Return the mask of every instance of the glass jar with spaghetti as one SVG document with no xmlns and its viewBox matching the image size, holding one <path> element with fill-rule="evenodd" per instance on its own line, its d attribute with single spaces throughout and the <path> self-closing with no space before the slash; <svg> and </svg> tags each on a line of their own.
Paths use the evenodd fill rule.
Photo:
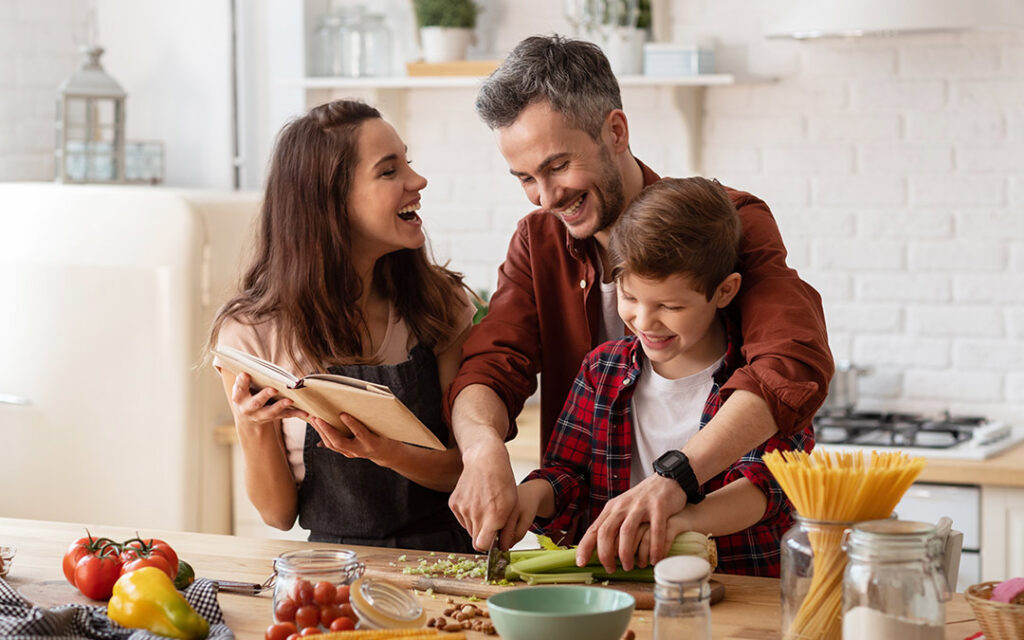
<svg viewBox="0 0 1024 640">
<path fill-rule="evenodd" d="M 843 638 L 871 638 L 879 640 L 941 640 L 944 636 L 944 603 L 949 596 L 946 580 L 941 568 L 942 541 L 937 537 L 934 525 L 917 522 L 893 520 L 858 522 L 844 537 L 843 547 L 848 557 L 843 584 Z"/>
<path fill-rule="evenodd" d="M 839 597 L 845 556 L 841 546 L 844 534 L 855 522 L 816 520 L 795 515 L 796 522 L 783 536 L 781 542 L 781 579 L 782 631 L 784 640 L 808 639 L 821 640 L 838 639 L 841 628 L 841 601 Z M 821 602 L 812 602 L 815 598 Z"/>
</svg>

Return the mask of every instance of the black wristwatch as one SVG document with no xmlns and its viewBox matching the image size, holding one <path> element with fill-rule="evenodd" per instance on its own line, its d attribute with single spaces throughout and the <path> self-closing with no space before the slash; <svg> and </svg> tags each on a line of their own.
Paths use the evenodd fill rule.
<svg viewBox="0 0 1024 640">
<path fill-rule="evenodd" d="M 685 492 L 688 504 L 696 504 L 702 501 L 705 496 L 701 493 L 699 484 L 687 456 L 679 450 L 670 450 L 656 459 L 653 463 L 653 469 L 659 475 L 676 481 Z"/>
</svg>

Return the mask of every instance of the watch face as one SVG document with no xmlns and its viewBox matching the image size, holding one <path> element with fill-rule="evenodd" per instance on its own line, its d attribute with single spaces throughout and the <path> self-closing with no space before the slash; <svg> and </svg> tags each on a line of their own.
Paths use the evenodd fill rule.
<svg viewBox="0 0 1024 640">
<path fill-rule="evenodd" d="M 685 455 L 681 452 L 677 450 L 671 450 L 659 457 L 654 464 L 655 469 L 659 474 L 672 476 L 674 477 L 683 466 L 686 461 Z"/>
</svg>

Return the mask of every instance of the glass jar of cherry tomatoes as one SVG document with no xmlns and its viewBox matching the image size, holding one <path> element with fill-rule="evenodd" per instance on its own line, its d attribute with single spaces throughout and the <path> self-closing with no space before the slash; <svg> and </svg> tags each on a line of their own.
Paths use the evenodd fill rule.
<svg viewBox="0 0 1024 640">
<path fill-rule="evenodd" d="M 353 629 L 358 620 L 350 601 L 350 585 L 364 573 L 365 565 L 358 561 L 355 551 L 341 549 L 312 549 L 287 552 L 274 560 L 275 580 L 273 600 L 275 626 L 287 626 L 290 622 L 300 634 L 307 627 L 320 631 L 336 631 Z"/>
</svg>

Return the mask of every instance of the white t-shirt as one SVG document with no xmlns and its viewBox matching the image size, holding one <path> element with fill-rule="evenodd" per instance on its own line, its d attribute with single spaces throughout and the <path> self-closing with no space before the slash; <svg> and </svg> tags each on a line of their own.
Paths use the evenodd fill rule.
<svg viewBox="0 0 1024 640">
<path fill-rule="evenodd" d="M 653 473 L 652 463 L 660 456 L 671 449 L 681 449 L 699 430 L 703 410 L 714 383 L 713 376 L 724 360 L 724 355 L 719 360 L 700 372 L 678 379 L 665 378 L 656 372 L 648 359 L 644 359 L 642 372 L 637 381 L 631 403 L 633 423 L 630 482 L 631 488 Z"/>
<path fill-rule="evenodd" d="M 601 319 L 601 326 L 599 327 L 598 344 L 612 340 L 617 340 L 625 335 L 625 326 L 617 310 L 617 291 L 615 282 L 604 282 L 603 267 L 601 260 L 595 256 L 594 260 L 601 299 L 602 314 Z"/>
<path fill-rule="evenodd" d="M 314 372 L 318 369 L 308 363 L 297 363 L 280 338 L 276 323 L 269 322 L 258 325 L 250 325 L 229 319 L 222 326 L 218 336 L 217 346 L 227 346 L 250 353 L 258 357 L 276 364 L 301 377 Z M 393 303 L 389 308 L 389 317 L 386 333 L 374 357 L 382 364 L 398 364 L 407 360 L 410 350 L 416 345 L 416 338 L 407 323 L 396 315 Z M 288 460 L 297 483 L 304 479 L 304 467 L 303 452 L 306 428 L 306 421 L 299 418 L 289 418 L 282 421 L 282 429 Z M 466 306 L 460 316 L 460 329 L 454 335 L 460 335 L 471 323 L 476 308 L 470 301 L 467 293 Z M 435 348 L 435 355 L 443 351 L 450 345 L 444 344 Z M 222 363 L 216 356 L 212 363 L 219 371 Z"/>
</svg>

